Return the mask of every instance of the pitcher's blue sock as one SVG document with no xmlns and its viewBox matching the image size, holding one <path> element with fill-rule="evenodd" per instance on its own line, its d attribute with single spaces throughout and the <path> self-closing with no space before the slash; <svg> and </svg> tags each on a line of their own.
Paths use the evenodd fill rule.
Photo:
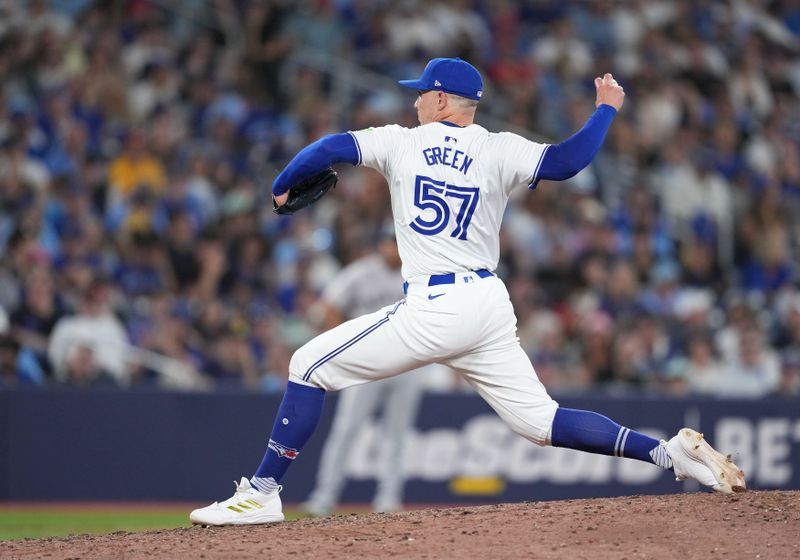
<svg viewBox="0 0 800 560">
<path fill-rule="evenodd" d="M 553 446 L 575 449 L 599 454 L 632 458 L 658 465 L 666 469 L 672 469 L 672 461 L 658 440 L 621 426 L 604 416 L 594 412 L 564 408 L 558 408 L 552 425 L 551 440 Z"/>
<path fill-rule="evenodd" d="M 289 381 L 275 420 L 267 450 L 261 463 L 251 480 L 251 484 L 260 491 L 267 493 L 274 491 L 281 481 L 291 463 L 297 456 L 316 428 L 322 413 L 325 393 L 324 389 L 302 385 Z"/>
</svg>

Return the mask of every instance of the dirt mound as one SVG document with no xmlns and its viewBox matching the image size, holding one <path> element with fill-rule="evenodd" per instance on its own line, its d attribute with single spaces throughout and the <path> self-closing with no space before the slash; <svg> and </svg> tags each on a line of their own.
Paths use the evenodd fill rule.
<svg viewBox="0 0 800 560">
<path fill-rule="evenodd" d="M 180 529 L 141 533 L 120 532 L 107 535 L 85 535 L 62 538 L 0 542 L 0 559 L 132 558 L 306 558 L 439 558 L 636 559 L 800 559 L 800 492 L 759 492 L 730 495 L 704 493 L 527 503 L 412 511 L 400 513 L 341 516 L 324 519 L 306 519 L 266 526 Z"/>
</svg>

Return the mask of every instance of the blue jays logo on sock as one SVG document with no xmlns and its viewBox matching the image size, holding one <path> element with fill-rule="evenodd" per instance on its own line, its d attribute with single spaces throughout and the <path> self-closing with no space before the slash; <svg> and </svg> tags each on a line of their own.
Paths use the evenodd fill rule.
<svg viewBox="0 0 800 560">
<path fill-rule="evenodd" d="M 299 455 L 299 451 L 295 449 L 287 447 L 271 439 L 270 439 L 268 444 L 268 448 L 271 449 L 281 457 L 284 457 L 293 460 Z"/>
</svg>

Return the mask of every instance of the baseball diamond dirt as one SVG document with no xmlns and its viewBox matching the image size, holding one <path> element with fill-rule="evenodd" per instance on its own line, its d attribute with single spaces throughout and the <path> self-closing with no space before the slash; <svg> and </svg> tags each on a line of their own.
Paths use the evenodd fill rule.
<svg viewBox="0 0 800 560">
<path fill-rule="evenodd" d="M 448 559 L 453 558 L 618 559 L 800 559 L 800 492 L 753 491 L 734 495 L 703 493 L 526 503 L 411 511 L 401 513 L 340 516 L 322 519 L 306 519 L 264 526 L 207 528 L 199 527 L 140 533 L 119 532 L 107 535 L 84 535 L 62 538 L 0 542 L 0 559 L 183 558 L 221 559 L 226 558 L 409 558 Z"/>
</svg>

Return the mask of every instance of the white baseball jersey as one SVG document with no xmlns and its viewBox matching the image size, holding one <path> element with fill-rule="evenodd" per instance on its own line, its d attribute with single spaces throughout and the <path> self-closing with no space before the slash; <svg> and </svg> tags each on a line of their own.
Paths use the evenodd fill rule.
<svg viewBox="0 0 800 560">
<path fill-rule="evenodd" d="M 529 185 L 534 180 L 547 145 L 535 143 L 511 133 L 490 133 L 478 124 L 463 127 L 437 122 L 411 129 L 393 125 L 351 132 L 359 150 L 360 164 L 376 169 L 386 177 L 390 188 L 396 235 L 403 265 L 402 274 L 407 279 L 417 276 L 481 269 L 495 270 L 499 259 L 499 229 L 510 192 L 514 187 Z"/>
<path fill-rule="evenodd" d="M 461 128 L 440 122 L 409 129 L 396 125 L 351 132 L 360 152 L 360 164 L 378 169 L 388 180 L 403 275 L 408 285 L 406 298 L 375 312 L 351 320 L 314 338 L 295 353 L 289 365 L 291 381 L 333 391 L 392 376 L 432 363 L 441 363 L 459 372 L 513 430 L 541 446 L 550 443 L 551 426 L 558 404 L 547 394 L 516 335 L 516 318 L 505 284 L 492 273 L 499 259 L 499 229 L 510 192 L 535 180 L 547 147 L 508 133 L 491 134 L 477 124 Z"/>
</svg>

